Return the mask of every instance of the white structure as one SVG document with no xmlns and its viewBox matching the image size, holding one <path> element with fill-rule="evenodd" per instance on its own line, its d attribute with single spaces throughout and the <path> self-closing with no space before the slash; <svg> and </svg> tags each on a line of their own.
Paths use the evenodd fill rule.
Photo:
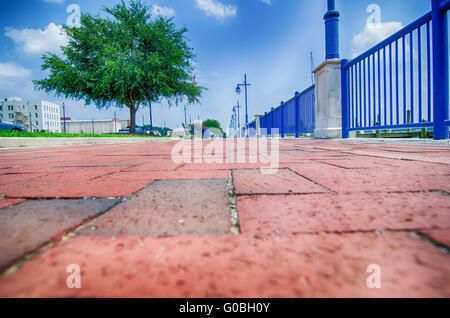
<svg viewBox="0 0 450 318">
<path fill-rule="evenodd" d="M 314 70 L 316 86 L 315 87 L 315 107 L 316 119 L 314 137 L 320 139 L 342 138 L 341 101 L 341 61 L 338 59 L 330 59 L 321 64 L 318 68 Z"/>
<path fill-rule="evenodd" d="M 54 103 L 43 101 L 24 101 L 20 98 L 6 98 L 0 100 L 0 119 L 5 122 L 10 122 L 24 127 L 29 132 L 36 132 L 43 131 L 59 133 L 62 132 L 60 122 L 60 106 Z"/>
<path fill-rule="evenodd" d="M 114 120 L 116 119 L 108 120 L 70 120 L 65 121 L 66 128 L 66 132 L 72 134 L 107 134 L 118 133 L 121 128 L 122 130 L 122 124 L 120 120 Z M 64 120 L 61 120 L 62 131 L 64 131 Z"/>
</svg>

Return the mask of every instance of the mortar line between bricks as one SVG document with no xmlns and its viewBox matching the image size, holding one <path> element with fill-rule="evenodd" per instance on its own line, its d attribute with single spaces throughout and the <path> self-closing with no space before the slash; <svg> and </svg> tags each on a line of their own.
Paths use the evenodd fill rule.
<svg viewBox="0 0 450 318">
<path fill-rule="evenodd" d="M 1 196 L 2 199 L 23 199 L 29 201 L 51 200 L 74 200 L 101 199 L 118 199 L 123 197 L 124 196 L 110 197 L 57 197 L 59 198 L 53 197 L 31 197 L 21 196 L 23 197 L 15 196 L 10 196 L 4 195 L 6 196 Z M 129 195 L 131 196 L 135 193 L 133 193 Z M 137 191 L 138 192 L 141 190 Z"/>
<path fill-rule="evenodd" d="M 411 228 L 389 229 L 354 230 L 334 231 L 303 231 L 299 232 L 291 231 L 285 231 L 279 230 L 271 232 L 266 232 L 256 233 L 248 232 L 245 234 L 254 235 L 258 235 L 262 236 L 269 235 L 292 235 L 296 236 L 301 235 L 322 235 L 335 234 L 339 235 L 348 234 L 356 234 L 360 233 L 365 234 L 375 233 L 379 235 L 387 233 L 408 233 L 419 239 L 423 239 L 434 246 L 442 250 L 446 253 L 450 253 L 450 248 L 445 245 L 430 238 L 426 235 L 419 231 L 434 230 L 449 230 L 448 226 L 443 228 L 425 228 L 409 229 Z"/>
<path fill-rule="evenodd" d="M 91 179 L 89 179 L 89 181 L 93 181 L 98 179 L 112 175 L 117 173 L 120 172 L 120 168 L 119 170 L 116 170 L 112 172 L 99 176 L 95 177 Z"/>
<path fill-rule="evenodd" d="M 317 162 L 328 165 L 339 168 L 347 170 L 352 170 L 357 169 L 355 170 L 363 169 L 365 168 L 349 168 L 330 163 L 318 160 L 319 161 L 315 161 Z"/>
<path fill-rule="evenodd" d="M 290 193 L 235 193 L 235 195 L 239 197 L 244 196 L 298 196 L 317 195 L 322 195 L 331 194 L 328 192 L 294 192 Z"/>
<path fill-rule="evenodd" d="M 40 198 L 32 197 L 21 197 L 2 195 L 0 198 L 5 199 L 22 199 L 30 201 L 43 200 L 67 200 L 98 199 L 117 199 L 125 197 L 130 197 L 146 188 L 147 187 L 153 184 L 153 183 L 158 180 L 151 179 L 154 180 L 142 188 L 126 196 L 106 197 L 57 197 L 59 198 L 53 197 L 38 197 Z"/>
<path fill-rule="evenodd" d="M 314 180 L 300 174 L 288 167 L 287 169 L 294 173 L 295 174 L 321 187 L 328 191 L 329 193 L 334 194 L 338 194 L 335 191 L 330 188 L 327 187 L 319 183 Z"/>
<path fill-rule="evenodd" d="M 182 163 L 180 166 L 173 170 L 174 171 L 178 171 L 178 169 L 180 169 L 186 165 L 186 163 Z"/>
<path fill-rule="evenodd" d="M 233 176 L 233 170 L 230 170 L 229 175 L 230 175 L 227 182 L 227 190 L 229 198 L 230 211 L 231 221 L 232 226 L 230 230 L 231 230 L 231 233 L 237 235 L 241 234 L 241 230 L 239 218 L 239 212 L 238 214 L 236 195 L 234 191 Z"/>
<path fill-rule="evenodd" d="M 421 160 L 405 158 L 393 158 L 382 156 L 372 155 L 364 154 L 360 154 L 348 152 L 344 152 L 342 153 L 348 154 L 360 156 L 362 156 L 374 158 L 378 158 L 394 160 L 406 161 L 417 162 L 425 163 L 430 164 L 437 164 L 444 165 L 448 166 L 450 164 L 440 162 L 430 161 Z"/>
<path fill-rule="evenodd" d="M 109 208 L 104 211 L 100 212 L 93 216 L 87 218 L 83 220 L 78 224 L 62 231 L 53 236 L 49 240 L 33 250 L 28 252 L 21 257 L 11 262 L 11 264 L 4 267 L 4 269 L 0 270 L 0 279 L 5 277 L 16 272 L 24 265 L 45 251 L 49 248 L 60 242 L 65 241 L 74 236 L 74 234 L 82 227 L 93 222 L 101 216 L 109 212 L 113 208 L 123 202 L 124 197 L 119 200 Z"/>
<path fill-rule="evenodd" d="M 412 233 L 422 240 L 430 244 L 439 249 L 444 251 L 445 253 L 449 253 L 450 251 L 450 246 L 447 246 L 446 244 L 439 242 L 435 240 L 425 233 L 419 232 L 421 231 L 425 231 L 423 230 L 425 229 L 423 229 L 418 230 L 412 231 Z M 448 228 L 442 228 L 444 229 L 438 228 L 440 229 L 432 229 L 435 230 L 448 230 Z M 430 229 L 426 229 L 425 230 L 429 230 Z"/>
<path fill-rule="evenodd" d="M 406 193 L 417 194 L 422 193 L 426 194 L 431 193 L 445 195 L 450 195 L 450 193 L 444 190 L 418 190 L 414 191 L 370 191 L 348 192 L 343 193 L 337 192 L 331 194 L 341 195 L 360 194 L 408 194 Z M 235 195 L 239 197 L 242 196 L 295 196 L 318 195 L 323 195 L 330 194 L 329 192 L 307 192 L 303 193 L 236 193 Z"/>
</svg>

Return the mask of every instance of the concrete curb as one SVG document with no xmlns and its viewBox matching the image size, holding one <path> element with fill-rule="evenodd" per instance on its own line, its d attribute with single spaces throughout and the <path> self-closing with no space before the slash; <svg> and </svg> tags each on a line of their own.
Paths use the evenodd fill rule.
<svg viewBox="0 0 450 318">
<path fill-rule="evenodd" d="M 22 138 L 18 138 L 0 138 L 0 149 L 11 148 L 36 147 L 62 146 L 79 145 L 106 144 L 118 144 L 122 143 L 126 144 L 133 143 L 140 143 L 160 141 L 165 141 L 165 142 L 173 140 L 176 141 L 180 139 L 162 138 L 125 138 L 127 137 L 119 138 Z"/>
</svg>

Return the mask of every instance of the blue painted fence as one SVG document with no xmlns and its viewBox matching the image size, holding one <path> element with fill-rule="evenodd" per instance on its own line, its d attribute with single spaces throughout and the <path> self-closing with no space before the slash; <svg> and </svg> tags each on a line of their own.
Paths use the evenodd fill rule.
<svg viewBox="0 0 450 318">
<path fill-rule="evenodd" d="M 449 98 L 448 13 L 450 0 L 432 0 L 432 11 L 426 14 L 369 50 L 350 61 L 342 60 L 342 116 L 343 138 L 349 138 L 349 131 L 371 129 L 388 129 L 422 127 L 433 127 L 435 139 L 444 139 L 449 137 L 448 129 L 449 123 Z"/>
<path fill-rule="evenodd" d="M 294 97 L 286 102 L 282 102 L 281 105 L 276 108 L 272 108 L 270 112 L 264 114 L 260 119 L 261 136 L 272 136 L 272 129 L 277 129 L 279 134 L 284 138 L 287 135 L 294 135 L 298 138 L 302 134 L 309 133 L 313 133 L 315 128 L 315 106 L 314 108 L 315 99 L 314 90 L 315 86 L 313 85 L 301 93 L 296 92 Z M 254 121 L 249 124 L 249 137 L 254 137 L 256 133 L 256 122 Z"/>
</svg>

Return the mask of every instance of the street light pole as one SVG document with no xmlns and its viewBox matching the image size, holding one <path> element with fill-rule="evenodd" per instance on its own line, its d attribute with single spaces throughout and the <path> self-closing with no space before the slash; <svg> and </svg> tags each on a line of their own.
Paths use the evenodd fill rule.
<svg viewBox="0 0 450 318">
<path fill-rule="evenodd" d="M 66 135 L 66 122 L 65 107 L 65 103 L 62 103 L 63 111 L 64 128 L 64 132 Z"/>
<path fill-rule="evenodd" d="M 247 76 L 245 73 L 244 78 L 245 94 L 245 99 L 246 115 L 246 131 L 248 127 L 248 107 L 247 90 L 247 85 L 248 87 L 247 80 Z"/>
<path fill-rule="evenodd" d="M 31 111 L 30 113 L 29 111 L 30 121 L 30 132 L 33 132 L 32 117 Z"/>
<path fill-rule="evenodd" d="M 246 117 L 245 121 L 246 133 L 246 137 L 248 137 L 248 93 L 247 89 L 249 85 L 250 86 L 252 85 L 249 83 L 247 83 L 247 76 L 248 75 L 244 74 L 244 83 L 240 83 L 237 85 L 236 92 L 239 95 L 241 91 L 241 86 L 244 86 L 245 88 L 245 105 Z"/>
<path fill-rule="evenodd" d="M 237 104 L 236 109 L 237 107 L 237 123 L 239 134 L 238 136 L 241 137 L 240 122 L 240 109 L 241 107 L 238 100 Z"/>
<path fill-rule="evenodd" d="M 116 112 L 114 112 L 114 133 L 117 133 L 117 121 Z"/>
</svg>

